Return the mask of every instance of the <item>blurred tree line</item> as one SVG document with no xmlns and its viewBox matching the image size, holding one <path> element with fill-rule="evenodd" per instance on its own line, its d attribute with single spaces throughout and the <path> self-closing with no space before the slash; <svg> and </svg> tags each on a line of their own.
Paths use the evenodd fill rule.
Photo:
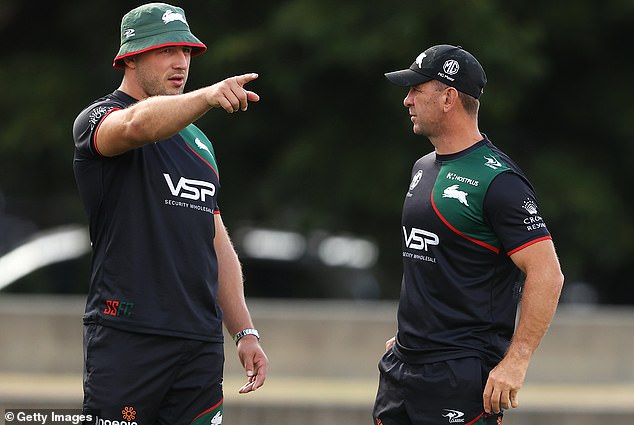
<svg viewBox="0 0 634 425">
<path fill-rule="evenodd" d="M 474 54 L 484 66 L 490 81 L 481 100 L 480 128 L 527 172 L 536 188 L 542 212 L 555 239 L 568 284 L 586 281 L 596 288 L 603 303 L 634 304 L 633 274 L 634 226 L 631 218 L 634 145 L 629 138 L 634 109 L 632 100 L 634 61 L 625 42 L 634 23 L 634 0 L 556 2 L 541 0 L 529 2 L 493 0 L 398 1 L 322 0 L 218 1 L 172 1 L 185 9 L 191 30 L 210 47 L 204 55 L 194 58 L 187 89 L 194 89 L 236 74 L 258 71 L 260 78 L 249 86 L 263 98 L 245 113 L 210 112 L 197 123 L 215 144 L 223 185 L 220 201 L 228 228 L 247 223 L 306 232 L 316 228 L 371 237 L 382 247 L 377 269 L 387 298 L 396 296 L 400 285 L 401 253 L 400 212 L 414 160 L 433 149 L 427 140 L 413 135 L 402 101 L 406 91 L 387 82 L 382 73 L 409 66 L 421 50 L 438 43 L 459 44 Z M 19 228 L 45 228 L 61 224 L 86 222 L 72 176 L 72 120 L 86 104 L 117 87 L 123 74 L 110 66 L 119 44 L 119 27 L 122 14 L 143 2 L 113 0 L 103 3 L 68 0 L 34 4 L 17 0 L 3 0 L 0 4 L 0 32 L 5 47 L 0 52 L 0 77 L 3 100 L 0 104 L 0 217 L 5 246 Z"/>
</svg>

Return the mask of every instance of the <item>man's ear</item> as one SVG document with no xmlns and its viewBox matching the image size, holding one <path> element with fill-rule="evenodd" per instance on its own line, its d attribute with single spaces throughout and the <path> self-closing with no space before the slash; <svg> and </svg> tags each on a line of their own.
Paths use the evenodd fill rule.
<svg viewBox="0 0 634 425">
<path fill-rule="evenodd" d="M 459 102 L 459 94 L 457 90 L 453 87 L 447 87 L 444 94 L 444 107 L 445 113 L 451 109 L 456 106 Z"/>
<path fill-rule="evenodd" d="M 129 57 L 123 58 L 124 64 L 126 67 L 135 68 L 136 66 L 135 60 L 135 56 L 133 56 Z"/>
</svg>

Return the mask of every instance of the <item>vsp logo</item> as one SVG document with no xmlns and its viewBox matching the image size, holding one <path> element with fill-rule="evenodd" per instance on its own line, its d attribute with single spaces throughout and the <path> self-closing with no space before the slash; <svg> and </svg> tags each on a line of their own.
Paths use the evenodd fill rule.
<svg viewBox="0 0 634 425">
<path fill-rule="evenodd" d="M 403 228 L 405 244 L 408 248 L 412 249 L 428 251 L 428 247 L 431 245 L 439 245 L 439 238 L 437 234 L 413 227 L 409 233 L 404 225 Z"/>
<path fill-rule="evenodd" d="M 165 173 L 163 175 L 166 181 L 172 195 L 188 199 L 205 201 L 207 196 L 213 197 L 216 189 L 215 185 L 209 182 L 198 180 L 188 179 L 184 177 L 181 177 L 175 186 L 169 174 Z"/>
</svg>

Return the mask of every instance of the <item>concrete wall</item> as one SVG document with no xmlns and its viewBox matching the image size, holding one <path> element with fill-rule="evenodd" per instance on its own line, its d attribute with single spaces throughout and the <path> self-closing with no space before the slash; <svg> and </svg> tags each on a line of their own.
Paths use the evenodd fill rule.
<svg viewBox="0 0 634 425">
<path fill-rule="evenodd" d="M 271 359 L 271 373 L 287 376 L 358 377 L 376 376 L 376 362 L 384 349 L 384 341 L 395 333 L 396 304 L 391 302 L 295 301 L 274 301 L 254 300 L 249 303 L 252 314 L 262 337 L 262 343 Z M 634 308 L 618 308 L 575 309 L 561 306 L 552 326 L 535 356 L 529 371 L 528 382 L 568 383 L 603 382 L 634 382 Z M 26 297 L 2 295 L 0 299 L 0 334 L 2 341 L 0 352 L 0 372 L 55 373 L 80 373 L 82 366 L 82 314 L 84 306 L 84 298 L 70 297 Z M 233 343 L 227 338 L 227 374 L 239 374 Z"/>
<path fill-rule="evenodd" d="M 376 364 L 384 349 L 384 341 L 395 333 L 396 303 L 390 302 L 302 301 L 252 300 L 249 305 L 271 363 L 266 387 L 252 395 L 240 396 L 234 394 L 243 381 L 243 372 L 236 358 L 234 344 L 228 338 L 226 346 L 226 422 L 234 424 L 344 423 L 352 425 L 370 422 L 369 414 L 376 388 L 377 371 Z M 522 408 L 509 413 L 504 424 L 576 424 L 595 423 L 622 425 L 634 423 L 634 308 L 573 309 L 561 306 L 550 330 L 535 356 L 521 394 Z M 17 296 L 1 295 L 0 303 L 0 405 L 36 406 L 44 400 L 57 405 L 78 406 L 81 396 L 83 298 Z"/>
</svg>

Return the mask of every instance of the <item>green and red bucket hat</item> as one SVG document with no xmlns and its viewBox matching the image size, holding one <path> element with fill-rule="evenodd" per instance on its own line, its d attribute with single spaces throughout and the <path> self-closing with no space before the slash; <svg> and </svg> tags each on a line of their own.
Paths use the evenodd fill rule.
<svg viewBox="0 0 634 425">
<path fill-rule="evenodd" d="M 170 46 L 186 46 L 192 48 L 192 57 L 201 54 L 208 48 L 198 38 L 193 35 L 186 20 L 184 10 L 178 7 L 163 3 L 148 3 L 132 10 L 123 17 L 121 23 L 120 49 L 113 61 L 113 67 L 122 69 L 124 58 L 155 49 Z"/>
</svg>

